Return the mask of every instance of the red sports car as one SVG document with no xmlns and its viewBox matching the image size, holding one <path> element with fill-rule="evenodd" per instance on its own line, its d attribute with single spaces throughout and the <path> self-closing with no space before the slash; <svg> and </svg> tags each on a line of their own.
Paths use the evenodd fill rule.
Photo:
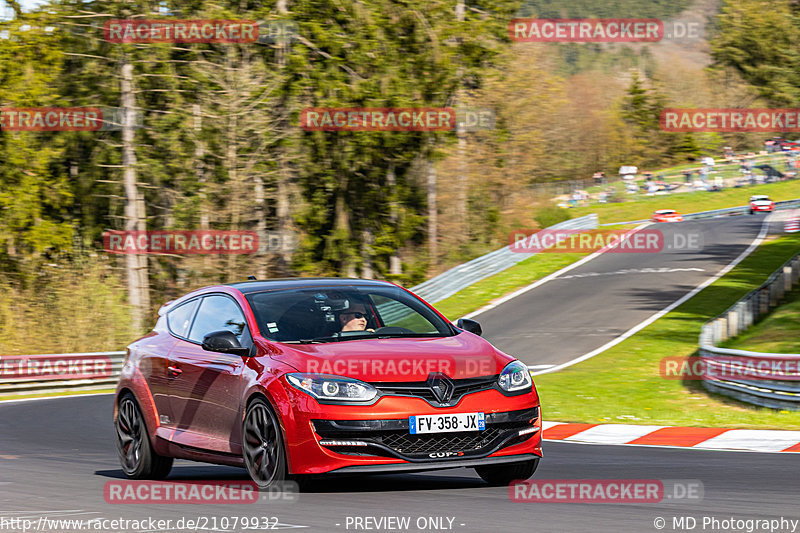
<svg viewBox="0 0 800 533">
<path fill-rule="evenodd" d="M 750 197 L 750 204 L 749 202 L 751 216 L 757 212 L 772 212 L 775 206 L 774 202 L 766 195 L 755 195 Z"/>
<path fill-rule="evenodd" d="M 309 278 L 247 282 L 201 288 L 163 306 L 153 331 L 129 345 L 118 388 L 114 413 L 119 456 L 125 475 L 135 479 L 157 479 L 169 475 L 174 457 L 244 467 L 261 488 L 291 477 L 300 480 L 307 474 L 407 472 L 472 466 L 489 484 L 504 484 L 533 476 L 542 453 L 539 399 L 527 366 L 483 340 L 478 322 L 462 318 L 456 327 L 417 296 L 392 283 L 366 280 Z"/>
<path fill-rule="evenodd" d="M 669 209 L 662 209 L 654 212 L 652 220 L 655 222 L 678 222 L 683 221 L 683 216 L 676 211 Z"/>
</svg>

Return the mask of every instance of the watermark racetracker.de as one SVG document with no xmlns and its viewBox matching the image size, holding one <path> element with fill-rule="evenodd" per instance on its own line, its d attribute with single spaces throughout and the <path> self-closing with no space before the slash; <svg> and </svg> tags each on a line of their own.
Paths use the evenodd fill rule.
<svg viewBox="0 0 800 533">
<path fill-rule="evenodd" d="M 704 498 L 704 484 L 699 480 L 616 479 L 532 479 L 512 483 L 509 487 L 509 498 L 515 502 L 590 503 L 663 503 L 696 502 Z"/>
<path fill-rule="evenodd" d="M 0 130 L 9 131 L 121 131 L 124 120 L 123 110 L 119 108 L 103 107 L 28 107 L 24 108 L 2 107 L 0 111 Z M 136 128 L 142 127 L 142 113 L 135 110 L 131 115 L 131 127 Z"/>
<path fill-rule="evenodd" d="M 466 131 L 488 130 L 495 128 L 495 114 L 491 109 L 466 107 L 462 108 L 437 107 L 386 108 L 380 107 L 372 108 L 305 108 L 300 113 L 300 127 L 307 131 L 417 131 L 440 132 L 457 130 Z"/>
<path fill-rule="evenodd" d="M 255 231 L 189 230 L 166 230 L 164 231 L 108 231 L 103 233 L 103 247 L 106 252 L 120 254 L 252 254 L 257 252 L 259 248 L 259 240 L 258 235 Z"/>
<path fill-rule="evenodd" d="M 677 231 L 666 234 L 660 230 L 654 229 L 628 230 L 584 230 L 562 229 L 546 229 L 541 231 L 529 230 L 515 230 L 510 233 L 508 241 L 510 251 L 517 253 L 593 253 L 599 251 L 611 253 L 651 253 L 689 251 L 700 251 L 703 246 L 702 233 L 695 231 Z"/>
<path fill-rule="evenodd" d="M 114 480 L 106 483 L 103 492 L 105 501 L 110 504 L 134 505 L 141 504 L 149 505 L 156 504 L 195 504 L 199 505 L 222 504 L 250 504 L 267 502 L 274 503 L 295 503 L 298 499 L 299 491 L 297 483 L 293 481 L 284 481 L 261 490 L 254 482 L 245 480 L 181 481 L 158 481 Z"/>
<path fill-rule="evenodd" d="M 298 24 L 294 21 L 273 21 L 198 19 L 185 20 L 175 19 L 116 19 L 105 22 L 103 29 L 104 40 L 111 43 L 132 44 L 177 43 L 229 43 L 233 44 L 256 43 L 283 43 L 292 41 L 298 34 Z"/>
<path fill-rule="evenodd" d="M 35 381 L 80 379 L 99 379 L 111 377 L 112 363 L 108 356 L 97 354 L 47 354 L 45 355 L 8 355 L 0 357 L 0 379 L 12 381 L 37 380 Z"/>
<path fill-rule="evenodd" d="M 800 380 L 800 360 L 796 356 L 777 354 L 765 354 L 757 356 L 715 354 L 708 356 L 691 356 L 687 357 L 669 356 L 661 359 L 659 365 L 659 371 L 662 378 L 674 380 L 729 380 L 733 379 L 755 381 L 764 380 L 771 381 L 775 380 L 796 381 Z"/>
<path fill-rule="evenodd" d="M 697 40 L 702 38 L 703 23 L 695 20 L 676 20 L 664 21 L 653 18 L 599 18 L 565 19 L 514 18 L 509 23 L 508 29 L 510 40 L 518 42 L 558 43 L 611 43 L 658 42 L 664 40 Z"/>
<path fill-rule="evenodd" d="M 304 361 L 302 371 L 311 373 L 326 375 L 389 375 L 397 378 L 404 377 L 437 374 L 443 374 L 453 379 L 466 378 L 482 375 L 490 375 L 496 371 L 496 363 L 493 357 L 486 357 L 470 355 L 469 357 L 443 356 L 433 358 L 421 359 L 417 357 L 384 360 L 379 358 L 368 358 L 350 357 L 324 360 L 310 359 Z"/>
<path fill-rule="evenodd" d="M 663 131 L 672 132 L 800 132 L 800 108 L 668 108 L 663 110 L 660 115 L 660 124 Z"/>
</svg>

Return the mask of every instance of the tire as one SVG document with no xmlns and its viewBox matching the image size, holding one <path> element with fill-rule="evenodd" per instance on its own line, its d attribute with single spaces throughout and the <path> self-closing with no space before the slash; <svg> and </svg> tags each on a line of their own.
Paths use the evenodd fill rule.
<svg viewBox="0 0 800 533">
<path fill-rule="evenodd" d="M 133 395 L 129 393 L 125 393 L 119 398 L 118 411 L 115 421 L 116 438 L 115 440 L 122 470 L 129 479 L 143 479 L 158 480 L 166 478 L 170 472 L 173 464 L 173 458 L 159 455 L 152 449 L 149 436 L 141 410 Z"/>
<path fill-rule="evenodd" d="M 475 470 L 479 476 L 491 486 L 503 486 L 508 485 L 515 480 L 525 480 L 533 476 L 538 466 L 540 458 L 535 459 L 523 462 L 490 466 L 475 467 Z"/>
<path fill-rule="evenodd" d="M 754 215 L 755 213 L 756 212 L 752 209 L 750 209 L 750 215 Z"/>
<path fill-rule="evenodd" d="M 275 484 L 279 484 L 287 479 L 287 463 L 281 428 L 277 418 L 269 404 L 260 397 L 250 403 L 245 414 L 242 433 L 242 448 L 245 465 L 249 475 L 260 489 L 265 489 Z"/>
</svg>

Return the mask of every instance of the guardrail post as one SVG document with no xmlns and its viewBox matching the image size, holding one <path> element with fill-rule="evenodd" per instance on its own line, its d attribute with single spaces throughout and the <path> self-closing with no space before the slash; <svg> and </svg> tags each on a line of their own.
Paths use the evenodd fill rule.
<svg viewBox="0 0 800 533">
<path fill-rule="evenodd" d="M 800 256 L 793 258 L 792 265 L 792 280 L 793 284 L 797 284 L 800 279 Z"/>
<path fill-rule="evenodd" d="M 737 310 L 739 317 L 739 323 L 738 330 L 741 334 L 747 327 L 746 319 L 746 315 L 748 311 L 748 301 L 740 301 L 737 306 Z"/>
<path fill-rule="evenodd" d="M 780 285 L 780 283 L 776 283 L 777 277 L 769 284 L 769 308 L 777 307 L 778 303 L 778 288 Z"/>
<path fill-rule="evenodd" d="M 726 317 L 721 317 L 717 319 L 717 326 L 719 342 L 725 341 L 727 338 L 727 322 L 728 322 Z"/>
<path fill-rule="evenodd" d="M 777 306 L 783 298 L 785 294 L 785 287 L 784 274 L 782 269 L 776 276 L 773 284 L 775 287 L 775 305 Z"/>
<path fill-rule="evenodd" d="M 792 266 L 785 266 L 783 269 L 784 289 L 784 293 L 792 291 L 792 284 L 793 286 L 792 277 Z"/>
<path fill-rule="evenodd" d="M 745 314 L 743 318 L 744 322 L 743 329 L 747 329 L 753 324 L 754 320 L 754 315 L 756 303 L 756 298 L 752 295 L 744 302 L 745 306 Z"/>
<path fill-rule="evenodd" d="M 730 311 L 727 316 L 727 334 L 728 338 L 734 337 L 738 335 L 739 321 L 739 313 L 736 311 Z"/>
<path fill-rule="evenodd" d="M 758 311 L 755 317 L 756 319 L 762 315 L 768 312 L 770 296 L 768 287 L 763 287 L 758 294 L 758 300 L 759 304 L 758 307 Z"/>
</svg>

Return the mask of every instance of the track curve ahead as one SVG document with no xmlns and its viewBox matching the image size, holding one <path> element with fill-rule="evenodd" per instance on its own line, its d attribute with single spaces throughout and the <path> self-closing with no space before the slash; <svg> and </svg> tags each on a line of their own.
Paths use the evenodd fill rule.
<svg viewBox="0 0 800 533">
<path fill-rule="evenodd" d="M 604 253 L 498 306 L 473 316 L 481 323 L 485 337 L 498 348 L 530 365 L 559 365 L 599 348 L 678 300 L 715 275 L 747 249 L 768 222 L 764 216 L 739 216 L 722 218 L 652 225 L 645 229 L 663 231 L 665 249 L 657 253 Z M 690 237 L 700 245 L 689 248 Z"/>
</svg>

